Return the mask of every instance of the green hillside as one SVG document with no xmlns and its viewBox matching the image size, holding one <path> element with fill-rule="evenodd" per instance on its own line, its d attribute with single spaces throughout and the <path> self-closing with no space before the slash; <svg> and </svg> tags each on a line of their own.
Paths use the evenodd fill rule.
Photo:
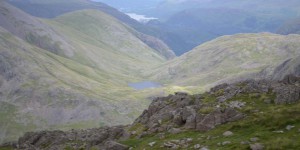
<svg viewBox="0 0 300 150">
<path fill-rule="evenodd" d="M 73 59 L 91 66 L 100 68 L 113 73 L 119 72 L 134 75 L 149 67 L 157 65 L 166 60 L 154 50 L 141 41 L 131 32 L 133 29 L 121 23 L 115 19 L 97 10 L 84 10 L 63 15 L 52 20 L 45 20 L 46 23 L 72 41 L 72 45 L 78 48 L 76 55 Z"/>
<path fill-rule="evenodd" d="M 141 73 L 165 62 L 165 58 L 159 54 L 156 50 L 152 49 L 136 37 L 136 31 L 102 12 L 95 10 L 85 10 L 67 14 L 50 20 L 42 20 L 29 16 L 4 2 L 1 2 L 0 17 L 6 21 L 0 24 L 0 95 L 1 106 L 0 111 L 0 142 L 16 139 L 25 132 L 46 129 L 59 129 L 88 128 L 109 125 L 126 124 L 131 122 L 149 103 L 145 98 L 152 96 L 153 92 L 137 91 L 129 87 L 127 83 L 146 80 Z M 58 53 L 40 45 L 41 40 L 51 44 L 58 43 Z M 19 27 L 12 23 L 21 23 Z M 64 45 L 72 47 L 67 50 Z M 48 38 L 42 39 L 44 34 Z M 33 37 L 28 40 L 28 36 Z"/>
<path fill-rule="evenodd" d="M 52 52 L 61 56 L 71 57 L 73 55 L 73 51 L 74 47 L 68 43 L 69 41 L 60 34 L 52 29 L 47 25 L 43 23 L 38 19 L 29 15 L 14 7 L 3 1 L 0 1 L 0 17 L 1 23 L 0 21 L 0 26 L 4 28 L 16 36 L 22 39 L 31 44 L 47 50 Z"/>
<path fill-rule="evenodd" d="M 296 35 L 290 35 L 286 36 L 268 33 L 261 33 L 257 34 L 240 34 L 229 36 L 224 36 L 201 45 L 189 52 L 175 59 L 168 62 L 151 73 L 150 74 L 153 79 L 157 79 L 162 82 L 177 85 L 188 86 L 186 85 L 192 86 L 209 87 L 223 81 L 238 80 L 244 78 L 255 78 L 257 73 L 264 69 L 269 68 L 269 72 L 288 58 L 294 58 L 300 55 L 300 49 L 299 51 L 300 43 L 299 44 L 300 36 Z"/>
<path fill-rule="evenodd" d="M 254 78 L 267 77 L 282 78 L 286 72 L 299 74 L 300 35 L 280 35 L 268 33 L 250 34 L 240 34 L 221 37 L 201 45 L 189 52 L 177 58 L 167 61 L 167 53 L 153 49 L 149 45 L 157 42 L 150 37 L 140 33 L 104 12 L 92 9 L 69 12 L 51 19 L 42 19 L 33 17 L 0 0 L 0 134 L 0 143 L 18 138 L 25 132 L 29 131 L 62 129 L 60 130 L 89 128 L 125 124 L 129 124 L 144 110 L 154 97 L 180 91 L 196 92 L 206 90 L 210 87 L 221 82 L 229 82 L 246 78 Z M 132 83 L 142 81 L 156 81 L 164 86 L 156 89 L 136 90 L 127 85 Z"/>
<path fill-rule="evenodd" d="M 138 38 L 143 41 L 149 46 L 159 52 L 164 56 L 169 59 L 175 58 L 174 52 L 162 41 L 155 37 L 149 35 L 155 35 L 162 32 L 158 29 L 149 27 L 143 24 L 138 22 L 127 15 L 103 3 L 86 0 L 9 0 L 7 2 L 33 16 L 44 18 L 54 18 L 64 14 L 76 11 L 88 9 L 98 10 L 103 12 L 117 19 L 123 23 L 133 28 L 139 32 L 137 35 Z M 147 34 L 147 35 L 138 35 L 142 33 Z"/>
</svg>

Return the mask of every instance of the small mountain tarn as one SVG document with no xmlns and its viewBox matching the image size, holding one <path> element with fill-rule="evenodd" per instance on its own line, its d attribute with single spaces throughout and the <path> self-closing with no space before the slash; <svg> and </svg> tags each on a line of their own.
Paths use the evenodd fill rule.
<svg viewBox="0 0 300 150">
<path fill-rule="evenodd" d="M 151 88 L 155 88 L 162 87 L 159 83 L 155 82 L 147 81 L 142 81 L 144 82 L 129 83 L 128 85 L 133 88 L 137 90 L 141 90 Z"/>
</svg>

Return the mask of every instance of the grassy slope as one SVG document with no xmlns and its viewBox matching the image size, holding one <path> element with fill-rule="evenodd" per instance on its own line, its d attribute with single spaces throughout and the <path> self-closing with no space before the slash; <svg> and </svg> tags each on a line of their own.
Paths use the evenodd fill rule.
<svg viewBox="0 0 300 150">
<path fill-rule="evenodd" d="M 84 10 L 71 13 L 58 17 L 51 21 L 47 21 L 51 26 L 61 32 L 72 41 L 72 45 L 81 50 L 77 52 L 77 56 L 73 59 L 77 61 L 82 61 L 86 64 L 113 72 L 119 72 L 131 74 L 135 74 L 143 69 L 162 63 L 165 59 L 139 40 L 129 31 L 133 30 L 115 19 L 99 11 L 93 10 Z M 91 61 L 93 62 L 87 62 L 87 60 Z"/>
<path fill-rule="evenodd" d="M 14 64 L 9 69 L 14 71 L 18 76 L 9 80 L 5 79 L 1 75 L 1 82 L 4 82 L 1 87 L 2 94 L 1 97 L 1 103 L 9 103 L 13 108 L 8 112 L 1 106 L 1 117 L 5 117 L 0 121 L 6 124 L 1 124 L 1 135 L 1 141 L 12 140 L 23 134 L 23 132 L 35 129 L 63 129 L 80 128 L 97 127 L 103 125 L 108 125 L 130 123 L 146 106 L 148 102 L 142 101 L 146 96 L 142 93 L 136 91 L 128 87 L 126 81 L 135 80 L 140 78 L 131 77 L 113 74 L 83 65 L 72 60 L 67 59 L 30 45 L 15 37 L 8 33 L 3 29 L 1 29 L 0 39 L 1 53 L 8 55 L 7 60 L 14 60 Z M 86 114 L 92 114 L 100 111 L 106 114 L 95 115 L 92 120 L 89 116 L 80 119 L 80 116 L 75 116 L 74 120 L 70 120 L 68 113 L 75 114 L 79 113 Z M 59 118 L 67 119 L 57 122 L 51 122 L 55 116 L 50 116 L 46 114 L 56 110 L 51 110 L 52 107 L 62 110 Z M 92 106 L 85 106 L 86 101 L 91 101 L 97 103 Z M 11 125 L 6 126 L 7 122 Z M 62 91 L 57 93 L 54 91 Z M 54 94 L 49 93 L 54 92 Z"/>
<path fill-rule="evenodd" d="M 72 56 L 74 48 L 70 45 L 66 39 L 62 37 L 62 36 L 47 25 L 42 22 L 36 18 L 31 16 L 12 6 L 4 1 L 0 1 L 0 26 L 4 28 L 16 36 L 24 40 L 33 45 L 37 46 L 41 48 L 62 56 Z"/>
<path fill-rule="evenodd" d="M 236 100 L 246 102 L 247 106 L 239 110 L 247 115 L 244 119 L 218 126 L 214 129 L 207 132 L 191 131 L 187 131 L 177 134 L 164 133 L 166 134 L 165 138 L 160 139 L 158 135 L 151 135 L 138 139 L 134 137 L 124 141 L 119 141 L 122 143 L 132 147 L 137 150 L 142 149 L 160 150 L 166 148 L 161 147 L 165 142 L 173 140 L 179 140 L 185 138 L 192 138 L 193 140 L 186 149 L 193 149 L 195 144 L 199 144 L 203 147 L 207 147 L 210 149 L 214 149 L 231 150 L 236 149 L 240 150 L 245 149 L 250 149 L 249 144 L 241 144 L 242 141 L 247 141 L 251 143 L 262 143 L 266 149 L 298 149 L 300 146 L 299 139 L 300 141 L 300 135 L 299 131 L 300 127 L 300 118 L 299 113 L 300 103 L 295 104 L 283 105 L 267 104 L 262 101 L 265 99 L 275 99 L 274 95 L 270 93 L 260 95 L 258 99 L 250 93 L 237 95 L 228 101 L 234 101 Z M 207 102 L 214 102 L 217 97 L 206 95 Z M 222 135 L 226 131 L 233 131 L 233 136 L 226 137 Z M 232 143 L 224 146 L 218 144 L 229 140 Z M 258 138 L 258 142 L 251 142 L 249 138 Z M 296 126 L 290 130 L 285 129 L 289 125 Z M 152 148 L 147 144 L 153 142 L 157 142 Z M 283 131 L 283 133 L 277 133 L 272 131 Z"/>
<path fill-rule="evenodd" d="M 294 35 L 285 36 L 267 33 L 261 33 L 257 34 L 239 34 L 231 36 L 227 36 L 221 37 L 201 45 L 182 56 L 168 62 L 151 73 L 153 79 L 157 79 L 160 81 L 167 83 L 171 83 L 174 85 L 190 85 L 206 87 L 225 80 L 238 79 L 237 77 L 247 76 L 258 72 L 267 67 L 277 66 L 288 58 L 293 58 L 300 54 L 299 48 L 300 46 L 299 42 L 300 36 Z"/>
<path fill-rule="evenodd" d="M 1 28 L 0 38 L 1 56 L 6 58 L 2 60 L 1 65 L 10 64 L 1 67 L 16 74 L 12 79 L 5 78 L 5 74 L 1 74 L 0 78 L 2 95 L 1 95 L 1 103 L 9 103 L 13 109 L 9 112 L 1 108 L 1 117 L 5 117 L 0 121 L 9 123 L 12 125 L 1 124 L 0 142 L 15 139 L 27 131 L 38 129 L 57 129 L 88 128 L 106 125 L 126 124 L 131 122 L 146 106 L 150 102 L 144 101 L 146 96 L 151 96 L 151 93 L 141 92 L 136 91 L 128 87 L 127 83 L 141 80 L 145 80 L 140 73 L 143 70 L 147 70 L 165 61 L 166 60 L 130 33 L 131 29 L 109 16 L 94 10 L 85 10 L 62 16 L 52 20 L 42 20 L 48 23 L 55 30 L 65 37 L 74 48 L 74 55 L 71 57 L 64 57 L 34 46 L 18 38 Z"/>
<path fill-rule="evenodd" d="M 9 3 L 13 5 L 34 16 L 44 18 L 53 18 L 62 15 L 66 13 L 72 12 L 80 10 L 89 9 L 99 10 L 116 18 L 120 21 L 140 32 L 151 35 L 155 35 L 155 33 L 161 34 L 158 29 L 152 28 L 138 22 L 127 15 L 103 3 L 86 0 L 10 0 Z M 160 52 L 167 58 L 173 58 L 175 55 L 163 42 L 158 39 L 154 37 L 148 36 L 148 40 L 150 39 L 155 43 L 148 42 L 146 44 Z M 137 36 L 142 40 L 147 40 L 145 37 Z M 155 36 L 158 37 L 160 36 Z"/>
</svg>

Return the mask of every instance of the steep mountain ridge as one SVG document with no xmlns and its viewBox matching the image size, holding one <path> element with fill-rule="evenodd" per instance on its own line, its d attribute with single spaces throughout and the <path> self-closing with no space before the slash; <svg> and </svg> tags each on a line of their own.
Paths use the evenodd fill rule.
<svg viewBox="0 0 300 150">
<path fill-rule="evenodd" d="M 25 132 L 43 129 L 68 129 L 130 123 L 149 102 L 145 98 L 151 94 L 141 93 L 129 87 L 127 83 L 145 80 L 140 71 L 149 70 L 167 60 L 155 50 L 152 49 L 136 37 L 136 31 L 110 16 L 97 10 L 84 10 L 68 14 L 50 20 L 31 17 L 1 0 L 1 9 L 0 38 L 0 119 L 0 142 L 15 139 Z M 45 42 L 52 44 L 58 42 L 60 51 L 45 48 Z M 71 45 L 69 50 L 63 46 L 64 42 L 66 46 Z M 44 35 L 48 37 L 43 39 Z"/>
<path fill-rule="evenodd" d="M 0 26 L 1 26 L 12 33 L 16 36 L 30 43 L 42 48 L 50 51 L 57 54 L 64 56 L 72 57 L 73 55 L 73 50 L 74 48 L 70 45 L 66 39 L 56 32 L 51 28 L 40 21 L 36 18 L 30 16 L 16 8 L 8 4 L 4 1 L 0 1 L 0 21 L 1 19 Z"/>
<path fill-rule="evenodd" d="M 82 59 L 86 58 L 91 61 L 93 61 L 93 65 L 95 66 L 99 65 L 100 68 L 112 72 L 125 72 L 128 74 L 135 74 L 144 69 L 145 66 L 155 66 L 166 60 L 157 52 L 149 47 L 141 41 L 132 33 L 133 29 L 121 23 L 117 20 L 97 10 L 82 10 L 80 11 L 73 12 L 57 17 L 50 21 L 45 21 L 52 27 L 72 40 L 72 45 L 84 49 L 84 53 L 79 52 L 78 61 L 82 61 Z M 111 59 L 115 59 L 115 61 L 111 61 Z M 119 39 L 117 40 L 111 40 L 113 39 Z M 114 57 L 115 55 L 119 57 Z"/>
<path fill-rule="evenodd" d="M 99 126 L 105 124 L 122 124 L 132 119 L 126 117 L 128 113 L 134 113 L 133 107 L 139 109 L 139 107 L 128 105 L 142 105 L 143 101 L 138 102 L 127 96 L 121 93 L 133 92 L 121 78 L 115 75 L 109 75 L 102 71 L 82 65 L 73 61 L 58 56 L 41 49 L 34 47 L 19 39 L 17 39 L 4 30 L 1 30 L 1 105 L 1 137 L 1 141 L 5 141 L 9 139 L 15 139 L 25 131 L 47 128 L 71 128 Z M 110 80 L 110 78 L 116 78 L 120 80 Z M 82 121 L 86 122 L 83 124 L 79 123 Z M 111 89 L 109 92 L 104 89 Z M 108 98 L 108 94 L 113 96 Z M 128 100 L 132 101 L 129 104 Z"/>
<path fill-rule="evenodd" d="M 89 9 L 99 10 L 116 18 L 122 22 L 140 32 L 146 34 L 150 34 L 136 37 L 143 41 L 147 41 L 146 44 L 159 52 L 166 55 L 165 58 L 171 59 L 175 57 L 175 55 L 169 47 L 165 45 L 165 43 L 153 36 L 148 35 L 153 35 L 160 32 L 159 30 L 152 28 L 146 26 L 129 17 L 129 16 L 103 3 L 97 2 L 93 2 L 89 0 L 38 0 L 40 1 L 34 0 L 10 0 L 6 1 L 13 5 L 32 15 L 37 17 L 48 18 L 54 18 L 64 14 L 80 10 Z"/>
</svg>

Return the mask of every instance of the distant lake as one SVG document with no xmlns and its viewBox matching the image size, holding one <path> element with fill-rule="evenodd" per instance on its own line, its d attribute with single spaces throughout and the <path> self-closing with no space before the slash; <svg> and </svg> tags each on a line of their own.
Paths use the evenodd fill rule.
<svg viewBox="0 0 300 150">
<path fill-rule="evenodd" d="M 149 88 L 156 88 L 161 87 L 161 84 L 155 82 L 149 81 L 144 81 L 142 82 L 130 83 L 127 85 L 137 90 L 141 90 Z"/>
</svg>

